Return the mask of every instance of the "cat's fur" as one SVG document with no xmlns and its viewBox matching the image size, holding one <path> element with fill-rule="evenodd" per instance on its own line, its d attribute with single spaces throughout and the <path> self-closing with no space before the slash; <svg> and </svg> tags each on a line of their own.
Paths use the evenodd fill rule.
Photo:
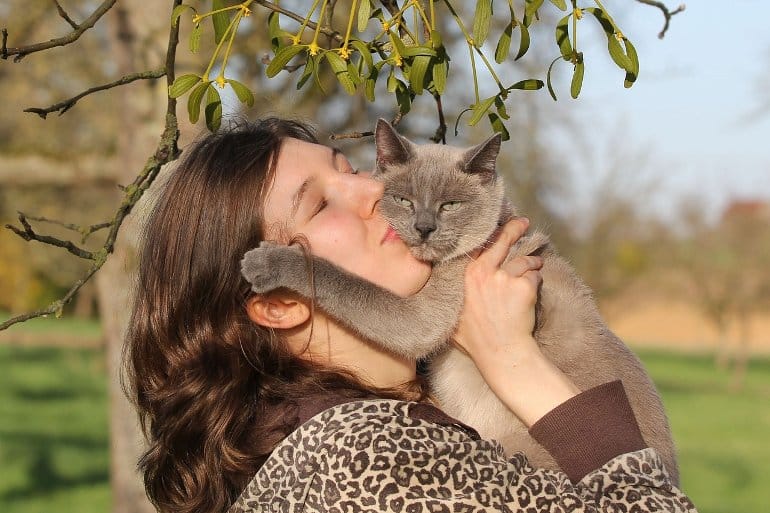
<svg viewBox="0 0 770 513">
<path fill-rule="evenodd" d="M 266 241 L 246 254 L 242 262 L 242 273 L 258 294 L 283 287 L 315 299 L 315 304 L 359 334 L 389 350 L 415 359 L 429 357 L 431 391 L 447 413 L 476 428 L 482 436 L 498 440 L 509 453 L 523 451 L 536 467 L 558 468 L 549 454 L 530 437 L 525 426 L 507 409 L 487 386 L 472 361 L 449 343 L 463 303 L 463 281 L 468 252 L 484 244 L 502 222 L 515 213 L 505 199 L 503 185 L 495 170 L 495 162 L 501 143 L 498 135 L 469 150 L 439 145 L 417 145 L 398 135 L 388 123 L 381 119 L 376 128 L 377 168 L 374 175 L 385 184 L 385 193 L 379 205 L 382 214 L 418 258 L 435 262 L 431 277 L 421 291 L 408 298 L 399 297 L 319 258 L 312 256 L 314 291 L 307 258 L 297 246 L 280 246 Z M 646 442 L 658 450 L 675 483 L 679 479 L 674 447 L 663 406 L 655 388 L 638 359 L 604 324 L 588 287 L 577 277 L 571 266 L 554 251 L 546 234 L 535 232 L 520 239 L 510 250 L 508 258 L 535 253 L 544 257 L 543 283 L 538 304 L 535 337 L 543 352 L 583 390 L 621 378 Z"/>
</svg>

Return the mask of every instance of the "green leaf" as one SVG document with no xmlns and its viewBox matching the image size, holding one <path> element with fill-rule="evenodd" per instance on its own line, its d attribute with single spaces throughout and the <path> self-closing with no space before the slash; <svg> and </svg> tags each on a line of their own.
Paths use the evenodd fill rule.
<svg viewBox="0 0 770 513">
<path fill-rule="evenodd" d="M 628 71 L 626 75 L 624 83 L 624 87 L 629 88 L 631 87 L 638 77 L 639 71 L 639 62 L 637 53 L 634 46 L 632 44 L 628 39 L 624 38 L 624 42 L 627 54 L 632 64 L 632 70 Z"/>
<path fill-rule="evenodd" d="M 395 93 L 396 90 L 399 82 L 392 70 L 391 71 L 387 80 L 387 91 L 390 93 Z"/>
<path fill-rule="evenodd" d="M 594 17 L 600 24 L 607 37 L 613 36 L 616 32 L 616 28 L 607 16 L 602 9 L 596 8 L 584 8 L 583 11 L 592 14 Z"/>
<path fill-rule="evenodd" d="M 547 78 L 546 82 L 548 91 L 553 100 L 558 101 L 556 96 L 553 88 L 551 79 L 553 66 L 560 60 L 563 58 L 560 56 L 553 60 L 549 66 L 547 73 Z"/>
<path fill-rule="evenodd" d="M 526 54 L 530 46 L 530 36 L 528 28 L 524 24 L 519 24 L 520 34 L 521 38 L 518 52 L 514 59 L 517 60 Z"/>
<path fill-rule="evenodd" d="M 228 11 L 224 11 L 212 15 L 211 18 L 214 29 L 215 41 L 218 44 L 224 36 L 230 24 L 230 20 Z M 212 12 L 226 7 L 224 0 L 212 0 Z"/>
<path fill-rule="evenodd" d="M 448 63 L 446 60 L 442 60 L 435 63 L 432 69 L 433 80 L 435 89 L 437 94 L 443 94 L 446 88 L 446 83 L 448 71 Z"/>
<path fill-rule="evenodd" d="M 478 123 L 478 122 L 489 109 L 495 101 L 496 96 L 492 96 L 472 106 L 473 113 L 471 118 L 468 123 L 469 126 L 473 126 Z"/>
<path fill-rule="evenodd" d="M 494 132 L 500 133 L 503 141 L 506 141 L 510 139 L 510 135 L 505 125 L 498 115 L 494 113 L 489 113 L 488 116 L 489 120 Z"/>
<path fill-rule="evenodd" d="M 537 12 L 542 5 L 545 0 L 526 0 L 525 11 L 525 15 L 523 20 L 523 24 L 528 27 L 530 26 L 532 22 L 535 18 Z"/>
<path fill-rule="evenodd" d="M 358 32 L 364 32 L 370 18 L 372 5 L 371 6 L 370 0 L 361 0 L 358 11 L 357 24 Z"/>
<path fill-rule="evenodd" d="M 614 34 L 608 37 L 608 51 L 613 61 L 621 68 L 628 72 L 632 72 L 633 66 L 631 60 L 625 53 L 618 40 Z"/>
<path fill-rule="evenodd" d="M 364 97 L 372 103 L 374 103 L 374 87 L 377 83 L 376 79 L 367 78 L 364 82 Z"/>
<path fill-rule="evenodd" d="M 508 55 L 510 50 L 511 38 L 513 27 L 513 21 L 507 25 L 507 26 L 502 33 L 498 41 L 495 53 L 495 60 L 498 64 L 504 62 Z"/>
<path fill-rule="evenodd" d="M 194 25 L 190 33 L 189 48 L 192 53 L 196 53 L 200 48 L 201 35 L 202 31 L 200 22 Z"/>
<path fill-rule="evenodd" d="M 399 107 L 400 113 L 403 115 L 407 114 L 411 109 L 412 98 L 409 90 L 404 83 L 398 80 L 398 84 L 395 91 L 396 100 Z"/>
<path fill-rule="evenodd" d="M 354 47 L 362 57 L 369 71 L 373 68 L 373 60 L 370 49 L 365 43 L 360 40 L 356 39 L 350 39 L 350 45 Z"/>
<path fill-rule="evenodd" d="M 544 84 L 542 80 L 536 79 L 527 79 L 518 82 L 507 88 L 509 90 L 517 89 L 520 90 L 538 90 L 542 88 Z"/>
<path fill-rule="evenodd" d="M 550 0 L 552 4 L 553 4 L 558 8 L 563 11 L 567 11 L 567 6 L 565 0 Z"/>
<path fill-rule="evenodd" d="M 222 108 L 221 99 L 219 93 L 213 85 L 209 85 L 207 89 L 207 94 L 205 111 L 206 125 L 211 132 L 214 132 L 218 130 L 221 124 L 222 112 Z"/>
<path fill-rule="evenodd" d="M 303 69 L 303 71 L 297 83 L 297 90 L 301 89 L 304 85 L 314 73 L 317 68 L 315 58 L 312 58 L 308 60 Z"/>
<path fill-rule="evenodd" d="M 173 98 L 177 98 L 190 90 L 193 86 L 201 81 L 201 77 L 194 74 L 187 74 L 179 76 L 175 79 L 173 84 L 169 88 L 169 97 Z"/>
<path fill-rule="evenodd" d="M 200 111 L 200 105 L 203 97 L 207 89 L 210 85 L 212 81 L 206 81 L 201 83 L 193 89 L 188 98 L 187 108 L 190 122 L 194 124 L 198 122 Z"/>
<path fill-rule="evenodd" d="M 349 73 L 347 64 L 335 51 L 327 51 L 324 55 L 337 79 L 348 94 L 354 94 L 356 89 L 355 84 Z"/>
<path fill-rule="evenodd" d="M 271 12 L 268 16 L 268 35 L 271 41 L 271 45 L 273 52 L 276 52 L 280 46 L 280 36 L 283 35 L 281 30 L 280 23 L 279 13 L 275 12 Z"/>
<path fill-rule="evenodd" d="M 479 49 L 483 44 L 488 36 L 492 12 L 492 0 L 477 0 L 473 23 L 473 34 L 474 46 Z"/>
<path fill-rule="evenodd" d="M 392 44 L 397 53 L 402 56 L 406 54 L 406 48 L 402 40 L 391 30 L 389 29 L 388 34 Z"/>
<path fill-rule="evenodd" d="M 355 86 L 356 85 L 360 84 L 362 80 L 357 68 L 350 60 L 347 64 L 347 71 Z"/>
<path fill-rule="evenodd" d="M 437 56 L 437 52 L 432 48 L 425 46 L 411 46 L 407 47 L 404 47 L 404 51 L 400 54 L 404 57 L 426 56 L 433 57 Z"/>
<path fill-rule="evenodd" d="M 252 107 L 254 103 L 255 99 L 253 93 L 247 86 L 240 82 L 233 79 L 226 79 L 225 82 L 229 84 L 232 88 L 240 101 L 250 107 Z"/>
<path fill-rule="evenodd" d="M 180 4 L 173 9 L 172 14 L 171 20 L 172 26 L 177 26 L 179 17 L 188 9 L 192 10 L 194 14 L 198 14 L 195 8 L 191 6 L 184 4 Z"/>
<path fill-rule="evenodd" d="M 278 74 L 289 61 L 295 56 L 306 48 L 306 47 L 299 45 L 291 45 L 280 49 L 276 54 L 266 69 L 266 75 L 271 78 Z"/>
<path fill-rule="evenodd" d="M 557 44 L 559 47 L 563 59 L 569 61 L 573 58 L 573 50 L 570 42 L 569 35 L 568 22 L 572 14 L 569 14 L 560 20 L 557 25 L 555 35 Z"/>
<path fill-rule="evenodd" d="M 510 118 L 507 112 L 504 102 L 499 95 L 495 97 L 495 106 L 500 117 L 506 120 Z"/>
<path fill-rule="evenodd" d="M 425 76 L 431 62 L 431 57 L 423 55 L 419 55 L 414 57 L 409 75 L 409 82 L 413 91 L 417 94 L 422 94 L 425 80 Z"/>
<path fill-rule="evenodd" d="M 573 99 L 577 98 L 581 90 L 583 81 L 584 73 L 584 63 L 582 58 L 582 54 L 580 54 L 576 63 L 572 78 L 570 92 Z"/>
</svg>

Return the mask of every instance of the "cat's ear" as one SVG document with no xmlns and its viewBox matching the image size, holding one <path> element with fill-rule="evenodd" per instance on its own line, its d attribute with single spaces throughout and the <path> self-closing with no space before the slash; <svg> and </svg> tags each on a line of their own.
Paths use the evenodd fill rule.
<svg viewBox="0 0 770 513">
<path fill-rule="evenodd" d="M 380 170 L 389 165 L 405 163 L 412 156 L 411 143 L 397 133 L 390 123 L 380 117 L 377 122 L 375 130 L 376 157 L 377 169 Z"/>
<path fill-rule="evenodd" d="M 499 153 L 502 139 L 500 134 L 496 133 L 485 141 L 471 148 L 465 152 L 462 163 L 464 171 L 471 174 L 476 174 L 480 176 L 485 183 L 494 179 L 496 175 L 496 159 Z"/>
</svg>

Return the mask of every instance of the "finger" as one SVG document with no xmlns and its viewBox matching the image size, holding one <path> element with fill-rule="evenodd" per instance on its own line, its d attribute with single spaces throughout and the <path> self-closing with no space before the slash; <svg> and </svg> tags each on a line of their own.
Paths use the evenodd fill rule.
<svg viewBox="0 0 770 513">
<path fill-rule="evenodd" d="M 513 276 L 521 276 L 528 271 L 537 270 L 541 269 L 543 265 L 543 259 L 538 256 L 528 256 L 521 256 L 514 258 L 509 261 L 505 262 L 501 268 Z"/>
<path fill-rule="evenodd" d="M 492 245 L 481 253 L 476 261 L 483 265 L 488 265 L 496 267 L 500 266 L 505 259 L 510 249 L 510 246 L 524 234 L 529 225 L 528 219 L 524 218 L 516 218 L 506 223 L 498 234 Z"/>
</svg>

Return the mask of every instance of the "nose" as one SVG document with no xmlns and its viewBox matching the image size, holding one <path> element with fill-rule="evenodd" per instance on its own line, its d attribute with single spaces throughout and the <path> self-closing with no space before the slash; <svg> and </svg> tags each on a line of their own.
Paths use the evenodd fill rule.
<svg viewBox="0 0 770 513">
<path fill-rule="evenodd" d="M 354 199 L 355 203 L 358 207 L 360 215 L 364 218 L 369 218 L 374 216 L 379 202 L 383 196 L 384 190 L 384 186 L 382 182 L 368 177 L 359 175 L 354 178 L 356 194 Z"/>
<path fill-rule="evenodd" d="M 422 240 L 426 240 L 430 235 L 436 228 L 435 222 L 427 220 L 419 220 L 415 223 L 414 227 L 420 234 Z"/>
</svg>

